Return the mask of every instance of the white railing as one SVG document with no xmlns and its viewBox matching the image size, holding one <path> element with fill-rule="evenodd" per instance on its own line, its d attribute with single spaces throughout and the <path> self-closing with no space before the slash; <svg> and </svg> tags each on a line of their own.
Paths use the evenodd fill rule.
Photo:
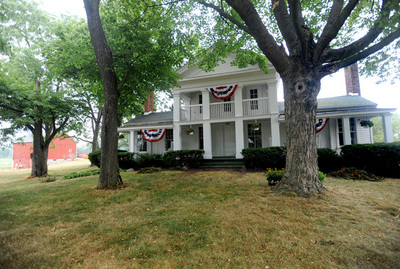
<svg viewBox="0 0 400 269">
<path fill-rule="evenodd" d="M 203 105 L 201 104 L 197 104 L 199 105 L 186 105 L 181 107 L 181 121 L 193 121 L 202 120 L 203 118 Z"/>
<path fill-rule="evenodd" d="M 244 99 L 243 102 L 243 112 L 244 116 L 268 114 L 268 98 L 260 98 L 256 99 Z"/>
<path fill-rule="evenodd" d="M 225 102 L 211 103 L 210 106 L 210 118 L 213 119 L 226 118 L 230 118 L 235 116 L 235 106 L 233 101 L 229 101 L 231 102 Z"/>
</svg>

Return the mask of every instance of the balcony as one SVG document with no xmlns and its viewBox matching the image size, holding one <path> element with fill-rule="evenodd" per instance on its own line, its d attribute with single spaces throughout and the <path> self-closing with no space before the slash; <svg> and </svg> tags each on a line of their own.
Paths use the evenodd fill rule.
<svg viewBox="0 0 400 269">
<path fill-rule="evenodd" d="M 210 105 L 210 118 L 213 119 L 229 118 L 233 118 L 235 115 L 235 109 L 234 102 L 232 101 L 228 102 L 224 102 L 212 103 Z"/>
<path fill-rule="evenodd" d="M 268 98 L 259 98 L 257 99 L 245 99 L 242 101 L 243 105 L 243 115 L 246 116 L 260 115 L 264 115 L 269 113 L 268 104 Z"/>
<path fill-rule="evenodd" d="M 203 113 L 202 115 L 203 109 L 203 105 L 199 104 L 195 105 L 186 105 L 181 107 L 181 121 L 194 121 L 203 120 Z"/>
</svg>

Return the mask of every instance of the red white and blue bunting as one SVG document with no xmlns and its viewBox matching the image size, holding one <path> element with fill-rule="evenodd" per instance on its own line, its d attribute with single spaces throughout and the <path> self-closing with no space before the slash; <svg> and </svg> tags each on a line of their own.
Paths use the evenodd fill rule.
<svg viewBox="0 0 400 269">
<path fill-rule="evenodd" d="M 142 135 L 145 140 L 149 142 L 157 142 L 161 140 L 164 136 L 166 131 L 166 129 L 152 129 L 148 130 L 141 130 Z"/>
<path fill-rule="evenodd" d="M 327 124 L 329 120 L 329 118 L 320 118 L 322 119 L 317 119 L 316 124 L 316 133 L 318 133 L 322 131 Z"/>
<path fill-rule="evenodd" d="M 236 85 L 222 86 L 215 87 L 209 88 L 205 88 L 209 91 L 210 91 L 215 98 L 223 100 L 231 97 L 234 93 L 238 86 L 237 83 Z"/>
</svg>

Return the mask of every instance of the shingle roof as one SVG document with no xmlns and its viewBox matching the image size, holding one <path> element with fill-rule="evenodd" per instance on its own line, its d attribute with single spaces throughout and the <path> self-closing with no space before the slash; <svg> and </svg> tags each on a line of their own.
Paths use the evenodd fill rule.
<svg viewBox="0 0 400 269">
<path fill-rule="evenodd" d="M 173 120 L 173 113 L 172 111 L 169 111 L 165 112 L 155 112 L 145 115 L 146 114 L 140 115 L 130 120 L 123 125 L 126 126 L 133 126 L 131 125 L 140 126 L 144 126 L 148 125 L 161 124 L 165 125 L 168 124 L 172 124 Z"/>
<path fill-rule="evenodd" d="M 362 97 L 357 95 L 347 95 L 343 96 L 324 98 L 318 99 L 318 103 L 317 112 L 335 111 L 342 110 L 340 111 L 347 110 L 373 109 L 377 108 L 377 104 Z M 280 113 L 284 113 L 284 102 L 280 102 L 278 103 Z"/>
</svg>

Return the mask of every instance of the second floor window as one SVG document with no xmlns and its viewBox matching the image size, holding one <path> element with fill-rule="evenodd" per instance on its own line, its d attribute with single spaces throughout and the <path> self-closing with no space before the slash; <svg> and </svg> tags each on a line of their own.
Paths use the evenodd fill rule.
<svg viewBox="0 0 400 269">
<path fill-rule="evenodd" d="M 250 89 L 250 99 L 258 99 L 258 90 L 256 89 Z M 250 101 L 250 109 L 253 110 L 258 110 L 258 100 L 254 100 Z"/>
<path fill-rule="evenodd" d="M 224 112 L 231 112 L 232 110 L 231 105 L 233 104 L 229 103 L 225 103 L 224 106 Z M 231 98 L 230 97 L 223 100 L 225 102 L 230 102 L 231 100 Z"/>
<path fill-rule="evenodd" d="M 200 94 L 199 97 L 199 104 L 202 105 L 203 103 L 203 99 L 202 101 L 203 97 L 202 99 L 202 94 Z M 202 107 L 201 105 L 199 109 L 201 110 L 199 110 L 201 115 L 202 113 Z"/>
</svg>

